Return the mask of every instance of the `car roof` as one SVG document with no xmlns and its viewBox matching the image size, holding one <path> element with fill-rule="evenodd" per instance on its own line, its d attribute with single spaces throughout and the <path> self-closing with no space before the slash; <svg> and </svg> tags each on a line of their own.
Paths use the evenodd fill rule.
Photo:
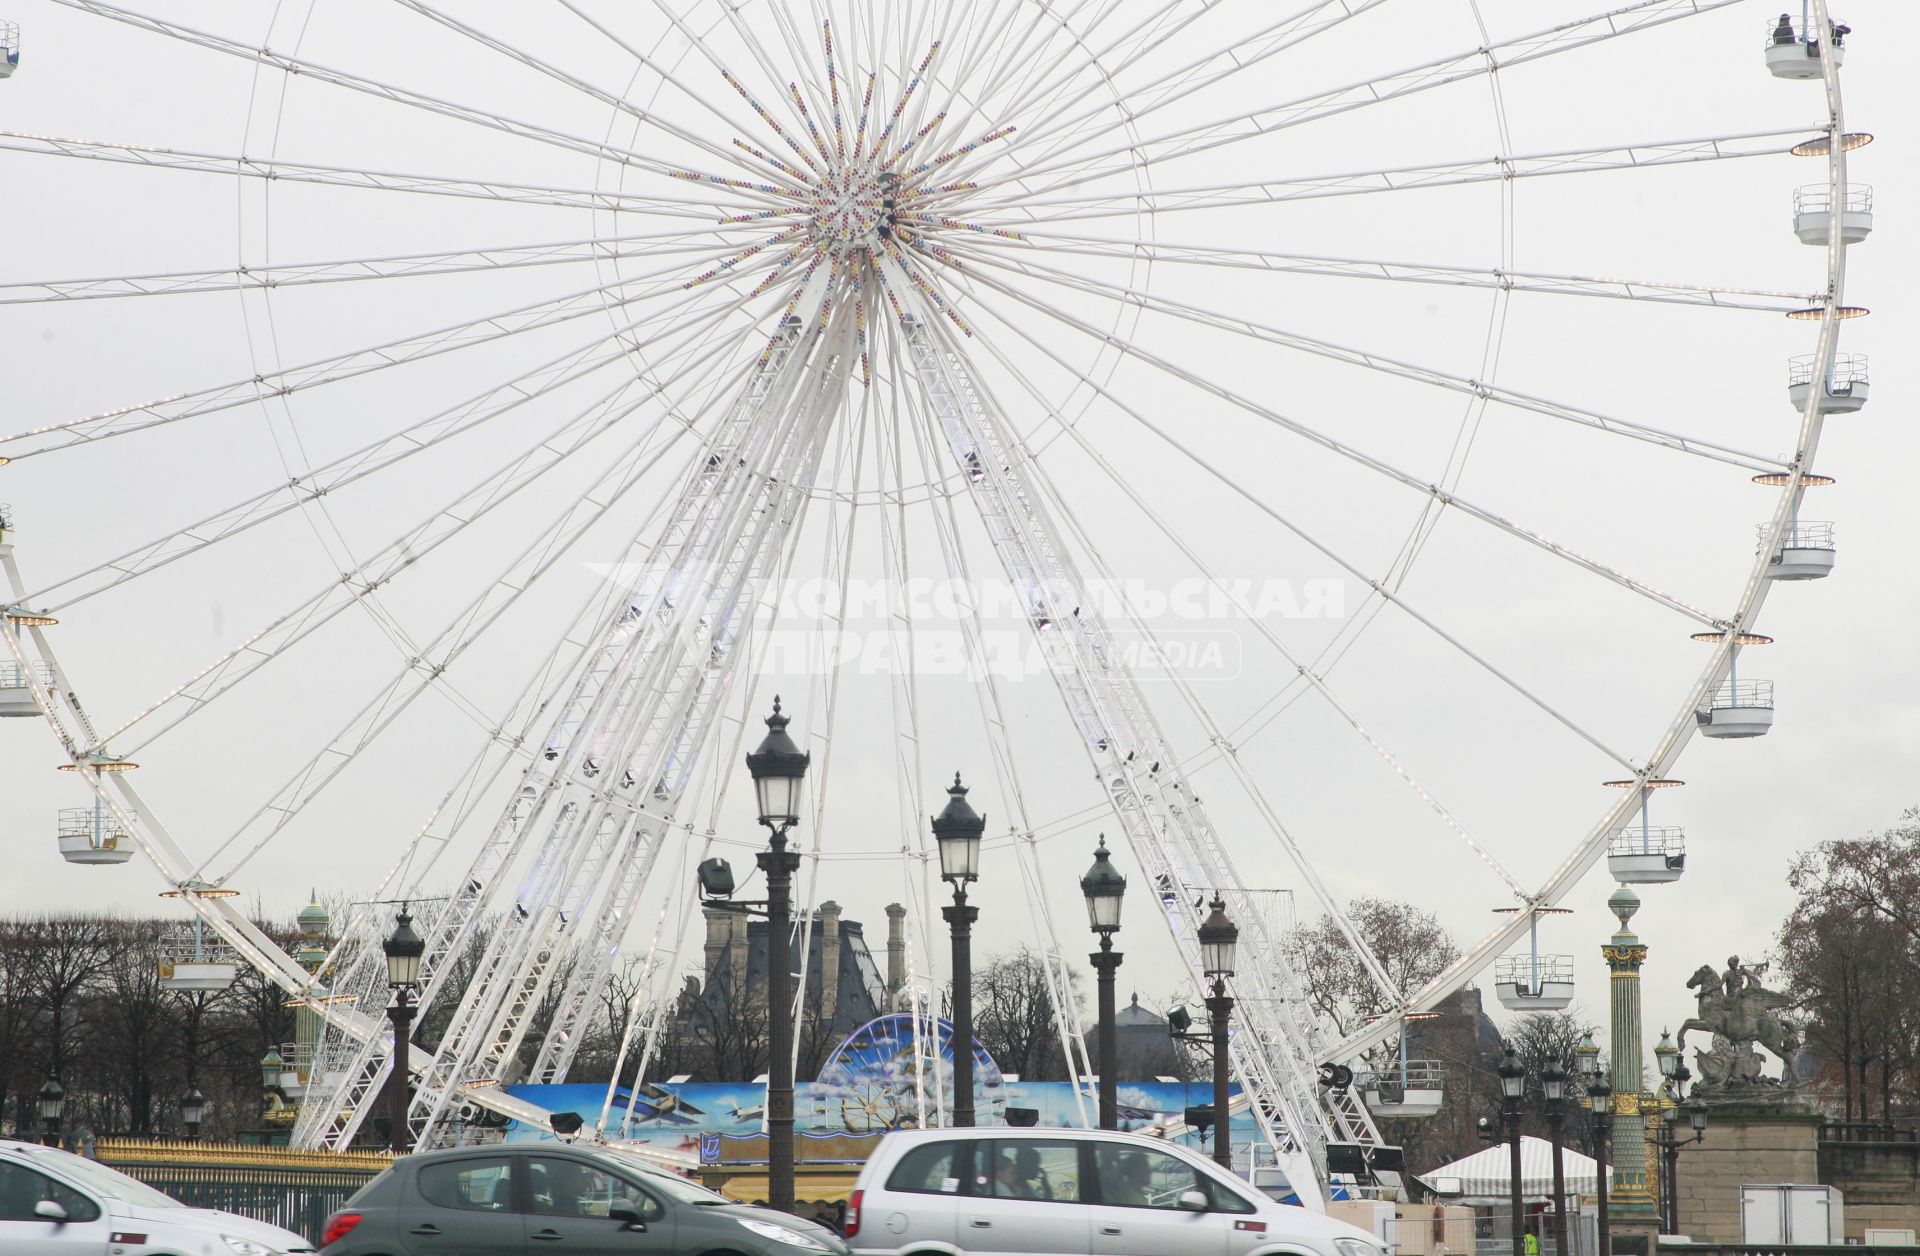
<svg viewBox="0 0 1920 1256">
<path fill-rule="evenodd" d="M 1166 1148 L 1174 1145 L 1165 1140 L 1130 1132 L 1072 1127 L 978 1126 L 963 1128 L 928 1128 L 890 1131 L 886 1138 L 888 1142 L 906 1143 L 937 1139 L 975 1140 L 988 1138 L 1020 1140 L 1029 1139 L 1077 1139 L 1120 1140 L 1148 1147 Z"/>
</svg>

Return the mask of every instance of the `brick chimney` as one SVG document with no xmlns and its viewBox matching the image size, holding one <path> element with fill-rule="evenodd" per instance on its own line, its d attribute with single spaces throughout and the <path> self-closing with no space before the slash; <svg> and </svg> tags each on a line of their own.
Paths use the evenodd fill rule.
<svg viewBox="0 0 1920 1256">
<path fill-rule="evenodd" d="M 891 903 L 885 909 L 888 920 L 887 958 L 887 992 L 891 995 L 900 991 L 906 983 L 904 921 L 907 911 L 901 904 Z"/>
<path fill-rule="evenodd" d="M 818 926 L 820 931 L 821 961 L 820 1003 L 822 1022 L 830 1026 L 838 1020 L 840 971 L 842 939 L 841 930 L 841 906 L 836 902 L 830 900 L 821 904 L 818 910 Z"/>
</svg>

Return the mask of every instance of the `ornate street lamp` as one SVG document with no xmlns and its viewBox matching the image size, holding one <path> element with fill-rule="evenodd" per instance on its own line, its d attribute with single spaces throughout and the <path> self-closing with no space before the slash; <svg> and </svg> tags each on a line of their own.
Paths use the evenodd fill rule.
<svg viewBox="0 0 1920 1256">
<path fill-rule="evenodd" d="M 390 1087 L 390 1104 L 393 1123 L 393 1150 L 396 1155 L 406 1155 L 410 1149 L 410 1123 L 408 1117 L 410 1090 L 408 1057 L 411 1024 L 417 1011 L 411 998 L 417 988 L 425 942 L 412 926 L 412 918 L 403 904 L 397 917 L 395 930 L 382 944 L 387 966 L 389 987 L 395 996 L 388 1010 L 393 1036 L 393 1072 Z"/>
<path fill-rule="evenodd" d="M 1119 930 L 1126 879 L 1112 864 L 1102 834 L 1096 850 L 1093 865 L 1080 881 L 1087 908 L 1090 927 L 1100 940 L 1100 949 L 1089 957 L 1097 975 L 1099 1027 L 1099 1067 L 1098 1118 L 1100 1129 L 1116 1129 L 1118 1075 L 1115 994 L 1115 975 L 1123 956 L 1113 949 L 1112 937 Z"/>
<path fill-rule="evenodd" d="M 1684 1104 L 1676 1103 L 1667 1110 L 1666 1129 L 1650 1141 L 1663 1152 L 1664 1180 L 1662 1184 L 1663 1228 L 1669 1234 L 1679 1233 L 1677 1189 L 1677 1174 L 1680 1148 L 1704 1140 L 1710 1111 L 1704 1102 L 1696 1098 Z M 1669 1132 L 1675 1128 L 1678 1116 L 1684 1110 L 1692 1132 L 1690 1137 L 1680 1138 Z M 1683 1065 L 1675 1074 L 1675 1095 L 1678 1096 L 1687 1076 Z"/>
<path fill-rule="evenodd" d="M 197 1141 L 199 1129 L 206 1114 L 207 1102 L 204 1095 L 198 1090 L 197 1086 L 190 1086 L 179 1105 L 181 1119 L 186 1131 L 186 1141 Z"/>
<path fill-rule="evenodd" d="M 1566 1192 L 1563 1152 L 1567 1072 L 1557 1059 L 1548 1061 L 1541 1074 L 1541 1087 L 1550 1129 L 1552 1157 L 1554 1198 L 1553 1207 L 1554 1234 L 1558 1256 L 1569 1256 L 1566 1215 L 1565 1210 Z"/>
<path fill-rule="evenodd" d="M 1612 1089 L 1605 1073 L 1596 1069 L 1586 1088 L 1586 1095 L 1594 1127 L 1596 1151 L 1596 1185 L 1597 1205 L 1596 1212 L 1598 1245 L 1601 1256 L 1611 1256 L 1609 1207 L 1610 1191 L 1608 1168 L 1612 1123 Z"/>
<path fill-rule="evenodd" d="M 60 1130 L 65 1104 L 65 1092 L 58 1080 L 50 1077 L 39 1090 L 36 1100 L 37 1113 L 43 1125 L 43 1142 L 50 1146 L 58 1146 Z"/>
<path fill-rule="evenodd" d="M 967 887 L 978 878 L 980 845 L 986 822 L 966 801 L 967 790 L 957 771 L 944 810 L 930 822 L 939 852 L 942 878 L 953 887 L 954 902 L 941 910 L 951 929 L 954 1031 L 952 1044 L 954 1089 L 952 1125 L 971 1128 L 975 1123 L 970 944 L 971 929 L 979 910 L 968 902 Z"/>
<path fill-rule="evenodd" d="M 1214 1159 L 1223 1169 L 1232 1170 L 1229 1098 L 1229 1022 L 1234 1001 L 1226 992 L 1226 982 L 1235 974 L 1238 930 L 1225 913 L 1223 899 L 1216 894 L 1211 903 L 1211 912 L 1197 931 L 1203 974 L 1212 981 L 1206 1004 L 1211 1016 L 1213 1064 Z"/>
<path fill-rule="evenodd" d="M 794 1207 L 792 956 L 791 886 L 801 861 L 797 852 L 787 850 L 787 832 L 799 823 L 801 791 L 811 756 L 797 747 L 786 731 L 789 722 L 776 695 L 764 739 L 745 761 L 754 783 L 760 821 L 769 831 L 769 849 L 755 856 L 768 885 L 767 1010 L 770 1029 L 767 1110 L 769 1165 L 769 1207 L 791 1213 Z"/>
<path fill-rule="evenodd" d="M 1505 1120 L 1510 1162 L 1510 1203 L 1512 1215 L 1512 1253 L 1524 1251 L 1525 1222 L 1522 1192 L 1522 1151 L 1520 1121 L 1525 1102 L 1526 1070 L 1514 1047 L 1508 1044 L 1497 1069 L 1502 1094 L 1502 1115 Z"/>
</svg>

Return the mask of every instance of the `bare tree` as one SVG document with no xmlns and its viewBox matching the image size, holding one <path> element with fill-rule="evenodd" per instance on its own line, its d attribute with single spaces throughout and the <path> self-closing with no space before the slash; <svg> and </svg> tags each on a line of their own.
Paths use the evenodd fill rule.
<svg viewBox="0 0 1920 1256">
<path fill-rule="evenodd" d="M 1293 931 L 1289 942 L 1297 955 L 1296 968 L 1305 974 L 1308 998 L 1318 1012 L 1329 1019 L 1341 1036 L 1353 1031 L 1366 1019 L 1399 1006 L 1400 998 L 1425 986 L 1459 957 L 1458 946 L 1433 914 L 1410 904 L 1375 898 L 1359 898 L 1352 903 L 1347 913 L 1362 941 L 1381 964 L 1394 993 L 1384 990 L 1335 920 L 1328 916 Z"/>
<path fill-rule="evenodd" d="M 1069 1076 L 1060 1031 L 1049 990 L 1042 955 L 1025 945 L 990 960 L 972 975 L 974 1033 L 977 1040 L 985 1047 L 1004 1072 L 1016 1073 L 1025 1080 L 1061 1080 Z M 1079 974 L 1071 971 L 1071 996 L 1077 1006 L 1081 1001 Z"/>
</svg>

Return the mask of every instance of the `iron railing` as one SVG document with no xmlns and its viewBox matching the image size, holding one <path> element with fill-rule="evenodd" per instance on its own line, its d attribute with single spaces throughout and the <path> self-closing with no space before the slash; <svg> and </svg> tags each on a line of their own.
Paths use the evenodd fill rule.
<svg viewBox="0 0 1920 1256">
<path fill-rule="evenodd" d="M 320 1154 L 296 1152 L 281 1148 L 217 1144 L 104 1139 L 97 1144 L 98 1160 L 190 1206 L 228 1211 L 302 1234 L 317 1246 L 327 1218 L 390 1164 L 391 1158 L 377 1153 Z"/>
</svg>

